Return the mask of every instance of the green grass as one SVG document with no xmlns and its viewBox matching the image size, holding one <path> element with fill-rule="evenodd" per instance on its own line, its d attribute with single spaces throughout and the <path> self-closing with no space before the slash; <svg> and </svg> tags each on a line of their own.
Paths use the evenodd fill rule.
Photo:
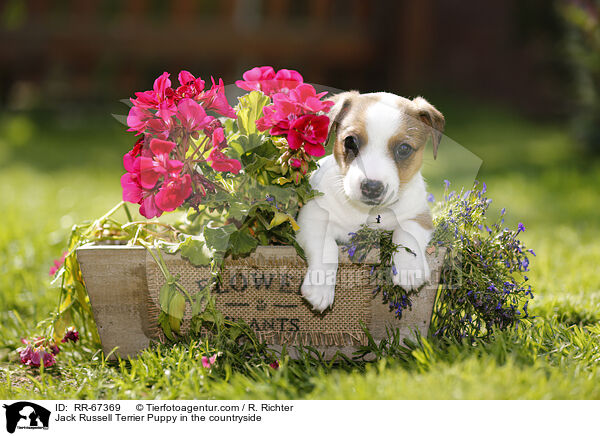
<svg viewBox="0 0 600 436">
<path fill-rule="evenodd" d="M 486 183 L 495 209 L 508 208 L 507 225 L 523 221 L 527 229 L 522 239 L 538 254 L 532 261 L 530 278 L 537 297 L 530 306 L 534 323 L 496 334 L 490 342 L 444 344 L 432 339 L 392 352 L 374 364 L 324 363 L 308 356 L 295 362 L 284 358 L 277 372 L 264 364 L 244 364 L 231 369 L 219 368 L 210 374 L 200 365 L 201 343 L 150 350 L 131 362 L 107 363 L 99 353 L 77 347 L 60 355 L 59 364 L 43 373 L 20 366 L 14 351 L 20 338 L 34 333 L 36 323 L 50 316 L 59 295 L 50 285 L 48 270 L 54 258 L 60 257 L 70 227 L 77 222 L 98 217 L 120 199 L 121 157 L 133 141 L 113 119 L 43 120 L 23 115 L 5 114 L 0 119 L 0 298 L 0 397 L 7 398 L 264 398 L 355 399 L 378 398 L 411 399 L 415 398 L 548 399 L 600 398 L 600 273 L 596 267 L 600 262 L 600 213 L 600 162 L 581 157 L 576 146 L 568 137 L 565 125 L 531 123 L 503 109 L 451 103 L 438 105 L 447 115 L 447 135 L 479 156 L 484 162 L 478 178 Z"/>
</svg>

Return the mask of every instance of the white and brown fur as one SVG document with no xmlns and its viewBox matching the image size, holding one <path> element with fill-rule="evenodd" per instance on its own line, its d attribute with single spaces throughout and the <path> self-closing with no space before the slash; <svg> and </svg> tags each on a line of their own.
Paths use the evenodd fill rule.
<svg viewBox="0 0 600 436">
<path fill-rule="evenodd" d="M 298 218 L 299 230 L 296 239 L 304 250 L 308 260 L 308 270 L 301 289 L 302 294 L 315 310 L 322 312 L 333 304 L 338 260 L 338 243 L 348 243 L 350 232 L 356 232 L 362 224 L 393 231 L 393 242 L 408 247 L 414 254 L 400 249 L 393 258 L 396 272 L 393 278 L 395 284 L 408 288 L 417 288 L 430 279 L 430 272 L 425 257 L 425 249 L 430 240 L 433 228 L 430 210 L 426 200 L 426 186 L 420 171 L 427 139 L 432 135 L 435 158 L 445 121 L 441 113 L 420 96 L 412 100 L 388 93 L 361 94 L 352 91 L 339 94 L 334 97 L 335 104 L 329 114 L 331 119 L 330 134 L 335 134 L 334 153 L 319 161 L 319 169 L 312 175 L 310 182 L 314 189 L 321 191 L 324 195 L 309 201 L 300 211 Z M 406 157 L 394 153 L 395 148 L 407 143 L 413 151 Z M 379 189 L 366 189 L 374 185 Z"/>
</svg>

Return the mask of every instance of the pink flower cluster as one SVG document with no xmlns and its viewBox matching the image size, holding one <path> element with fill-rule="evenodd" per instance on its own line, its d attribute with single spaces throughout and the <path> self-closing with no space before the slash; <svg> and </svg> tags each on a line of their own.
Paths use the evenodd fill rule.
<svg viewBox="0 0 600 436">
<path fill-rule="evenodd" d="M 163 136 L 176 126 L 174 116 L 179 112 L 194 111 L 195 115 L 201 115 L 203 119 L 206 115 L 204 110 L 212 110 L 218 114 L 232 118 L 236 118 L 235 111 L 228 103 L 224 91 L 224 85 L 221 78 L 217 84 L 212 78 L 212 87 L 208 90 L 204 90 L 205 82 L 201 79 L 195 77 L 187 71 L 181 71 L 178 77 L 180 86 L 174 90 L 171 86 L 170 74 L 165 72 L 155 80 L 152 91 L 135 92 L 136 98 L 130 100 L 133 104 L 128 116 L 127 123 L 130 128 L 129 131 L 134 131 L 138 134 L 150 133 L 159 137 Z M 183 107 L 179 106 L 182 102 L 186 102 Z M 201 126 L 194 130 L 201 130 Z M 196 120 L 201 123 L 201 118 Z M 197 103 L 194 106 L 191 102 Z"/>
<path fill-rule="evenodd" d="M 17 349 L 21 362 L 26 365 L 33 367 L 39 367 L 42 365 L 46 368 L 53 366 L 56 362 L 55 356 L 59 354 L 60 350 L 57 344 L 44 337 L 38 337 L 30 340 L 26 339 L 22 339 L 21 342 L 26 346 Z M 71 326 L 66 332 L 61 342 L 64 343 L 71 341 L 76 343 L 79 339 L 79 333 Z"/>
<path fill-rule="evenodd" d="M 202 356 L 201 361 L 202 364 L 204 368 L 209 369 L 214 365 L 217 359 L 222 353 L 220 352 L 216 353 L 209 357 L 207 356 Z"/>
<path fill-rule="evenodd" d="M 55 260 L 53 261 L 53 265 L 50 269 L 49 271 L 49 275 L 54 276 L 59 269 L 61 268 L 65 261 L 68 252 L 65 251 L 59 260 Z"/>
<path fill-rule="evenodd" d="M 154 138 L 150 140 L 148 149 L 137 145 L 132 151 L 124 156 L 123 161 L 124 166 L 127 171 L 121 178 L 121 183 L 123 190 L 123 200 L 140 204 L 140 213 L 147 218 L 159 217 L 164 211 L 173 211 L 183 203 L 192 193 L 191 178 L 189 174 L 181 174 L 183 163 L 178 160 L 170 159 L 169 155 L 177 145 L 173 142 Z"/>
<path fill-rule="evenodd" d="M 137 92 L 127 119 L 129 130 L 143 136 L 136 143 L 133 149 L 124 156 L 123 163 L 127 173 L 122 176 L 123 200 L 139 204 L 141 214 L 147 218 L 153 218 L 176 209 L 193 196 L 195 201 L 206 194 L 202 179 L 196 184 L 193 157 L 188 156 L 188 150 L 193 144 L 192 139 L 198 139 L 202 131 L 211 150 L 206 161 L 214 171 L 238 173 L 241 169 L 240 162 L 225 155 L 223 151 L 227 146 L 223 127 L 217 118 L 206 114 L 207 110 L 232 118 L 237 116 L 225 97 L 222 78 L 216 83 L 212 78 L 212 88 L 205 90 L 205 82 L 186 71 L 181 71 L 178 77 L 180 86 L 174 89 L 166 72 L 156 79 L 152 91 Z M 193 152 L 203 154 L 205 148 L 198 148 Z"/>
<path fill-rule="evenodd" d="M 296 88 L 299 84 L 303 83 L 303 78 L 297 71 L 284 69 L 275 72 L 273 68 L 269 66 L 257 67 L 243 73 L 243 80 L 236 81 L 236 85 L 240 88 L 249 91 L 256 90 L 260 91 L 269 96 L 279 93 L 287 93 L 292 89 Z"/>
<path fill-rule="evenodd" d="M 330 101 L 321 101 L 327 92 L 317 93 L 314 87 L 303 82 L 303 78 L 298 72 L 291 70 L 281 70 L 276 73 L 271 67 L 258 67 L 246 72 L 243 76 L 245 80 L 236 82 L 237 86 L 246 90 L 259 90 L 272 98 L 273 103 L 263 108 L 263 117 L 256 121 L 258 129 L 262 131 L 269 130 L 271 135 L 286 135 L 290 149 L 295 150 L 303 149 L 308 155 L 318 157 L 323 156 L 325 152 L 324 143 L 327 138 L 329 119 L 324 113 L 328 112 L 334 103 Z M 300 167 L 301 162 L 295 162 L 291 164 Z"/>
<path fill-rule="evenodd" d="M 209 192 L 215 192 L 216 187 L 205 170 L 206 165 L 216 171 L 237 174 L 241 171 L 241 162 L 226 155 L 227 141 L 222 123 L 207 111 L 235 119 L 236 113 L 227 101 L 222 80 L 213 80 L 210 89 L 205 89 L 205 82 L 185 70 L 178 74 L 179 87 L 172 86 L 169 73 L 165 72 L 155 80 L 152 90 L 135 93 L 127 119 L 129 130 L 141 136 L 131 151 L 124 155 L 123 164 L 127 172 L 121 178 L 123 201 L 140 204 L 139 212 L 147 218 L 153 218 L 174 210 L 186 203 L 196 208 Z M 296 71 L 283 69 L 276 72 L 272 67 L 256 67 L 243 74 L 244 79 L 235 83 L 247 91 L 258 90 L 272 98 L 272 104 L 263 108 L 263 117 L 255 122 L 261 131 L 269 130 L 271 135 L 285 136 L 290 153 L 282 154 L 297 178 L 306 173 L 311 156 L 321 156 L 325 153 L 324 144 L 327 138 L 329 119 L 326 114 L 334 102 L 321 100 L 326 93 L 317 93 L 313 86 L 304 83 L 301 75 Z"/>
</svg>

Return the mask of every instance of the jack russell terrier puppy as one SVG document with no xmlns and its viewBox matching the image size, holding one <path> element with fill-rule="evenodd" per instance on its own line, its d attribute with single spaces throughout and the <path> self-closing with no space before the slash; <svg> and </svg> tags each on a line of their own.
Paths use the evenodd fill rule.
<svg viewBox="0 0 600 436">
<path fill-rule="evenodd" d="M 393 242 L 408 248 L 412 251 L 400 250 L 394 255 L 393 283 L 409 289 L 416 289 L 430 279 L 430 272 L 425 256 L 425 251 L 433 230 L 432 218 L 426 199 L 426 186 L 420 171 L 427 139 L 432 135 L 433 153 L 435 159 L 445 122 L 443 115 L 424 99 L 420 97 L 411 100 L 389 93 L 360 94 L 353 90 L 336 95 L 333 99 L 335 103 L 330 112 L 330 133 L 335 135 L 333 154 L 319 161 L 319 168 L 311 177 L 310 182 L 313 188 L 325 194 L 308 202 L 299 211 L 297 241 L 304 250 L 308 261 L 308 269 L 301 288 L 301 294 L 320 313 L 333 304 L 338 262 L 338 242 L 345 243 L 349 242 L 349 233 L 357 231 L 362 224 L 393 231 Z"/>
</svg>

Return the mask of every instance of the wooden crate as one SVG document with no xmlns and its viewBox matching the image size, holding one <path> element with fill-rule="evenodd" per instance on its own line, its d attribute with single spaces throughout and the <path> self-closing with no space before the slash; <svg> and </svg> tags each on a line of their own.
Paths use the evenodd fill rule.
<svg viewBox="0 0 600 436">
<path fill-rule="evenodd" d="M 380 340 L 385 337 L 387 328 L 398 329 L 402 337 L 413 337 L 416 331 L 423 335 L 427 335 L 439 280 L 439 274 L 444 252 L 428 255 L 432 276 L 431 283 L 422 288 L 418 294 L 412 297 L 412 307 L 404 311 L 402 319 L 398 320 L 379 294 L 372 296 L 374 287 L 371 276 L 371 264 L 377 261 L 377 253 L 373 253 L 361 264 L 352 263 L 345 252 L 340 254 L 334 306 L 323 313 L 314 312 L 300 294 L 299 288 L 306 270 L 305 262 L 298 257 L 293 247 L 259 247 L 250 257 L 238 260 L 226 259 L 221 288 L 215 291 L 217 308 L 228 318 L 243 319 L 256 331 L 258 337 L 277 351 L 285 344 L 293 350 L 297 345 L 312 345 L 330 357 L 339 351 L 349 354 L 368 340 L 359 324 L 359 320 L 364 322 L 375 339 Z M 77 255 L 91 303 L 103 349 L 107 354 L 117 347 L 116 355 L 132 357 L 155 341 L 163 343 L 164 337 L 157 323 L 159 313 L 158 292 L 165 280 L 150 254 L 143 247 L 109 246 L 93 246 L 77 249 Z M 180 282 L 193 295 L 206 284 L 210 273 L 208 267 L 195 267 L 178 255 L 163 255 L 172 275 L 180 274 Z M 183 331 L 187 329 L 191 315 L 188 307 L 184 316 Z"/>
</svg>

